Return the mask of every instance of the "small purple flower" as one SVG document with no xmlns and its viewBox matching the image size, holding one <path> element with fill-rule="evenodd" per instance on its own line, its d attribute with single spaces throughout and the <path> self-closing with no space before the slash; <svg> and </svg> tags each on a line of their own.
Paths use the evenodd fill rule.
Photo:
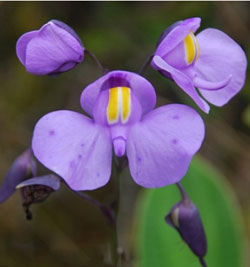
<svg viewBox="0 0 250 267">
<path fill-rule="evenodd" d="M 31 149 L 28 149 L 17 158 L 12 165 L 9 170 L 0 188 L 0 204 L 6 200 L 14 193 L 16 189 L 20 189 L 23 199 L 23 205 L 25 208 L 28 220 L 30 219 L 31 214 L 29 210 L 29 206 L 33 203 L 44 201 L 48 197 L 50 193 L 59 189 L 60 185 L 60 179 L 56 176 L 52 174 L 48 175 L 40 176 L 36 176 L 36 163 L 32 157 Z"/>
<path fill-rule="evenodd" d="M 33 74 L 40 75 L 54 74 L 64 72 L 70 70 L 83 60 L 84 54 L 84 48 L 80 39 L 73 29 L 61 21 L 55 20 L 51 20 L 40 28 L 41 29 L 29 32 L 22 35 L 17 42 L 16 47 L 16 52 L 20 61 L 25 67 L 27 71 Z"/>
<path fill-rule="evenodd" d="M 155 90 L 147 80 L 135 73 L 124 71 L 112 71 L 86 87 L 81 96 L 81 106 L 93 119 L 73 111 L 64 110 L 51 112 L 40 119 L 36 125 L 33 134 L 32 147 L 34 154 L 41 163 L 62 177 L 73 190 L 92 190 L 105 185 L 111 177 L 112 147 L 117 158 L 127 155 L 131 174 L 136 183 L 147 188 L 159 187 L 175 183 L 185 175 L 192 157 L 199 149 L 204 137 L 204 124 L 197 112 L 188 106 L 177 104 L 166 105 L 153 110 L 156 100 Z"/>
<path fill-rule="evenodd" d="M 181 191 L 182 196 L 182 200 L 178 203 L 174 205 L 169 213 L 165 218 L 165 221 L 171 226 L 178 231 L 182 238 L 188 245 L 195 255 L 200 259 L 201 263 L 205 263 L 204 259 L 203 259 L 206 254 L 207 250 L 207 244 L 206 237 L 201 220 L 198 209 L 191 201 L 185 192 L 182 186 L 178 185 Z"/>
<path fill-rule="evenodd" d="M 209 106 L 200 96 L 196 91 L 195 87 L 199 89 L 200 94 L 209 102 L 217 106 L 223 106 L 235 95 L 240 91 L 243 86 L 245 81 L 247 62 L 245 54 L 239 45 L 226 34 L 216 29 L 209 28 L 204 30 L 195 36 L 194 33 L 199 28 L 201 19 L 199 18 L 190 18 L 176 23 L 166 30 L 161 37 L 152 61 L 152 67 L 159 71 L 165 76 L 174 80 L 195 102 L 204 112 L 209 113 Z"/>
</svg>

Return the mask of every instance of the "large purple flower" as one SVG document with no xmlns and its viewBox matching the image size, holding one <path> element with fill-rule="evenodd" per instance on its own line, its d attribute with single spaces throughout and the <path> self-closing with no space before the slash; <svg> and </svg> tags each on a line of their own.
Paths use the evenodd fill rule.
<svg viewBox="0 0 250 267">
<path fill-rule="evenodd" d="M 74 30 L 64 23 L 57 20 L 51 20 L 40 28 L 40 29 L 23 34 L 18 40 L 16 46 L 16 52 L 20 61 L 25 67 L 28 72 L 38 75 L 42 75 L 58 73 L 67 71 L 73 68 L 74 66 L 82 61 L 84 56 L 84 49 L 81 41 L 78 35 L 74 31 Z"/>
<path fill-rule="evenodd" d="M 156 50 L 151 65 L 157 70 L 169 78 L 173 79 L 195 102 L 204 112 L 209 113 L 209 106 L 200 96 L 194 87 L 198 87 L 200 94 L 209 102 L 217 106 L 222 106 L 228 102 L 232 97 L 240 91 L 244 84 L 246 72 L 247 62 L 245 54 L 239 45 L 226 34 L 216 29 L 209 28 L 204 30 L 195 36 L 194 32 L 199 28 L 201 19 L 199 18 L 190 18 L 174 24 L 167 29 L 160 39 L 159 44 Z"/>
<path fill-rule="evenodd" d="M 166 105 L 153 110 L 156 100 L 155 90 L 149 82 L 142 77 L 134 73 L 125 71 L 112 71 L 86 87 L 81 96 L 81 106 L 93 119 L 72 111 L 62 110 L 49 113 L 40 119 L 36 125 L 33 136 L 32 145 L 35 156 L 47 167 L 61 176 L 73 190 L 92 190 L 105 185 L 109 180 L 111 175 L 112 153 L 113 146 L 115 156 L 120 157 L 127 155 L 131 174 L 136 183 L 147 188 L 159 187 L 175 183 L 185 175 L 192 157 L 200 147 L 204 137 L 204 124 L 197 112 L 188 106 L 177 104 Z"/>
</svg>

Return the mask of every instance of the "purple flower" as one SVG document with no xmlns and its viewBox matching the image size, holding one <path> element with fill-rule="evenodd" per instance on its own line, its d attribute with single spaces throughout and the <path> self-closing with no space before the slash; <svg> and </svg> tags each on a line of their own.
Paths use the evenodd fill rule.
<svg viewBox="0 0 250 267">
<path fill-rule="evenodd" d="M 245 81 L 247 62 L 245 54 L 239 45 L 226 34 L 216 29 L 209 28 L 201 32 L 195 36 L 194 33 L 199 28 L 201 19 L 199 18 L 190 18 L 183 21 L 178 22 L 166 29 L 161 38 L 152 60 L 152 67 L 159 71 L 165 76 L 174 80 L 195 102 L 204 112 L 209 113 L 209 105 L 200 97 L 195 88 L 198 88 L 201 95 L 209 102 L 217 106 L 222 106 L 228 102 L 232 97 L 240 91 L 243 86 Z"/>
<path fill-rule="evenodd" d="M 125 71 L 112 71 L 86 87 L 81 96 L 81 106 L 93 119 L 73 111 L 62 110 L 49 113 L 40 119 L 36 125 L 33 134 L 32 147 L 34 154 L 41 163 L 61 176 L 73 190 L 92 190 L 105 185 L 109 180 L 111 175 L 112 153 L 113 146 L 115 156 L 120 157 L 127 155 L 131 174 L 136 183 L 142 186 L 150 188 L 163 186 L 177 182 L 185 175 L 192 157 L 200 147 L 204 137 L 204 125 L 200 116 L 191 108 L 184 105 L 174 104 L 163 106 L 153 110 L 156 100 L 155 90 L 149 82 L 142 77 L 134 73 Z"/>
<path fill-rule="evenodd" d="M 25 67 L 27 71 L 33 74 L 40 75 L 54 74 L 67 71 L 73 68 L 74 66 L 82 61 L 84 56 L 84 49 L 81 41 L 78 35 L 69 26 L 62 22 L 57 20 L 51 20 L 40 28 L 39 30 L 29 32 L 22 35 L 17 42 L 16 47 L 16 52 L 20 61 Z"/>
<path fill-rule="evenodd" d="M 205 262 L 203 258 L 206 254 L 207 250 L 207 244 L 206 237 L 201 220 L 198 209 L 191 201 L 185 192 L 182 186 L 178 185 L 181 191 L 182 196 L 182 200 L 178 203 L 174 205 L 169 213 L 165 218 L 166 222 L 171 226 L 178 231 L 182 238 L 184 242 L 186 242 L 195 255 L 200 259 L 201 263 Z M 204 266 L 206 265 L 201 265 Z"/>
<path fill-rule="evenodd" d="M 6 200 L 14 193 L 16 189 L 21 189 L 21 191 L 26 190 L 27 187 L 32 187 L 36 189 L 37 186 L 42 187 L 40 186 L 49 188 L 53 191 L 54 190 L 58 190 L 60 186 L 60 181 L 58 177 L 52 174 L 48 175 L 40 176 L 36 176 L 36 164 L 32 157 L 31 149 L 28 149 L 23 153 L 14 161 L 12 165 L 8 171 L 4 180 L 0 188 L 0 204 Z M 37 202 L 35 198 L 32 201 Z"/>
</svg>

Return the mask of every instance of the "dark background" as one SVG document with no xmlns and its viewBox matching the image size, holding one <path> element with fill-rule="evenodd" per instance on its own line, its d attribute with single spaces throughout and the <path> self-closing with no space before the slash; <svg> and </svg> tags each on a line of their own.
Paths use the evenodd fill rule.
<svg viewBox="0 0 250 267">
<path fill-rule="evenodd" d="M 1 182 L 13 160 L 29 146 L 34 125 L 41 116 L 53 110 L 68 109 L 81 112 L 79 100 L 82 89 L 100 76 L 101 72 L 91 59 L 86 56 L 84 62 L 71 71 L 56 77 L 39 77 L 27 73 L 16 57 L 15 46 L 17 39 L 25 32 L 37 29 L 51 19 L 59 19 L 71 26 L 80 36 L 85 47 L 97 56 L 104 66 L 110 70 L 121 69 L 138 72 L 145 60 L 154 50 L 156 41 L 163 30 L 175 21 L 195 16 L 203 18 L 200 30 L 210 27 L 218 28 L 226 33 L 239 43 L 246 52 L 248 59 L 250 51 L 250 4 L 246 2 L 0 2 L 0 23 L 1 27 L 0 42 L 0 179 Z M 99 210 L 91 204 L 70 192 L 65 186 L 60 191 L 50 197 L 44 204 L 32 206 L 34 221 L 26 221 L 22 207 L 20 195 L 17 193 L 0 207 L 0 266 L 101 266 L 100 262 L 106 261 L 111 231 Z M 206 121 L 206 138 L 200 153 L 221 172 L 231 184 L 239 203 L 244 220 L 246 233 L 250 236 L 250 103 L 249 77 L 246 82 L 242 91 L 223 108 L 212 107 L 209 116 L 202 113 L 184 93 L 173 83 L 166 79 L 149 67 L 144 74 L 153 84 L 157 91 L 159 105 L 173 102 L 189 104 L 195 108 Z M 141 190 L 133 183 L 127 172 L 123 176 L 128 193 L 125 202 L 129 203 L 128 214 L 133 214 L 135 193 Z M 107 187 L 91 192 L 91 195 L 106 203 L 113 200 L 113 181 Z M 46 169 L 40 166 L 40 173 L 46 173 Z"/>
</svg>

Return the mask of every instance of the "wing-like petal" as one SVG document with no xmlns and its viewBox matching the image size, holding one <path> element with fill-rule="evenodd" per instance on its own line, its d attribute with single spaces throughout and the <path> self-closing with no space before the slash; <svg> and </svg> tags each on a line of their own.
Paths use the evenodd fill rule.
<svg viewBox="0 0 250 267">
<path fill-rule="evenodd" d="M 31 178 L 21 182 L 21 183 L 16 186 L 16 189 L 18 189 L 29 186 L 39 185 L 46 186 L 56 191 L 57 190 L 60 188 L 60 180 L 56 175 L 50 174 L 49 175 L 39 176 Z"/>
<path fill-rule="evenodd" d="M 188 168 L 190 162 L 193 156 L 199 149 L 204 138 L 204 125 L 202 120 L 198 113 L 188 106 L 176 104 L 171 104 L 156 109 L 145 116 L 142 121 L 131 127 L 128 139 L 127 148 L 127 154 L 129 162 L 130 171 L 133 178 L 139 185 L 150 188 L 161 187 L 178 182 L 185 174 Z"/>
<path fill-rule="evenodd" d="M 232 97 L 240 91 L 244 84 L 246 75 L 247 60 L 244 52 L 238 44 L 226 34 L 216 29 L 207 29 L 196 35 L 201 49 L 199 58 L 195 64 L 195 68 L 198 76 L 205 80 L 213 82 L 219 82 L 231 75 L 233 75 L 229 83 L 223 88 L 219 90 L 203 90 L 199 88 L 201 93 L 207 101 L 217 106 L 222 106 L 228 102 Z"/>
<path fill-rule="evenodd" d="M 112 147 L 109 130 L 96 124 L 90 119 L 83 115 L 72 111 L 62 111 L 53 112 L 46 115 L 39 120 L 35 127 L 32 143 L 32 148 L 34 153 L 38 160 L 48 168 L 62 177 L 73 190 L 92 190 L 105 185 L 109 180 L 111 173 Z"/>
<path fill-rule="evenodd" d="M 166 72 L 171 74 L 172 79 L 183 89 L 185 93 L 187 93 L 202 110 L 206 113 L 208 113 L 210 109 L 208 104 L 200 97 L 195 88 L 191 79 L 184 73 L 176 69 L 171 66 L 159 56 L 155 56 L 152 60 L 152 64 L 154 68 L 160 71 Z"/>
</svg>

